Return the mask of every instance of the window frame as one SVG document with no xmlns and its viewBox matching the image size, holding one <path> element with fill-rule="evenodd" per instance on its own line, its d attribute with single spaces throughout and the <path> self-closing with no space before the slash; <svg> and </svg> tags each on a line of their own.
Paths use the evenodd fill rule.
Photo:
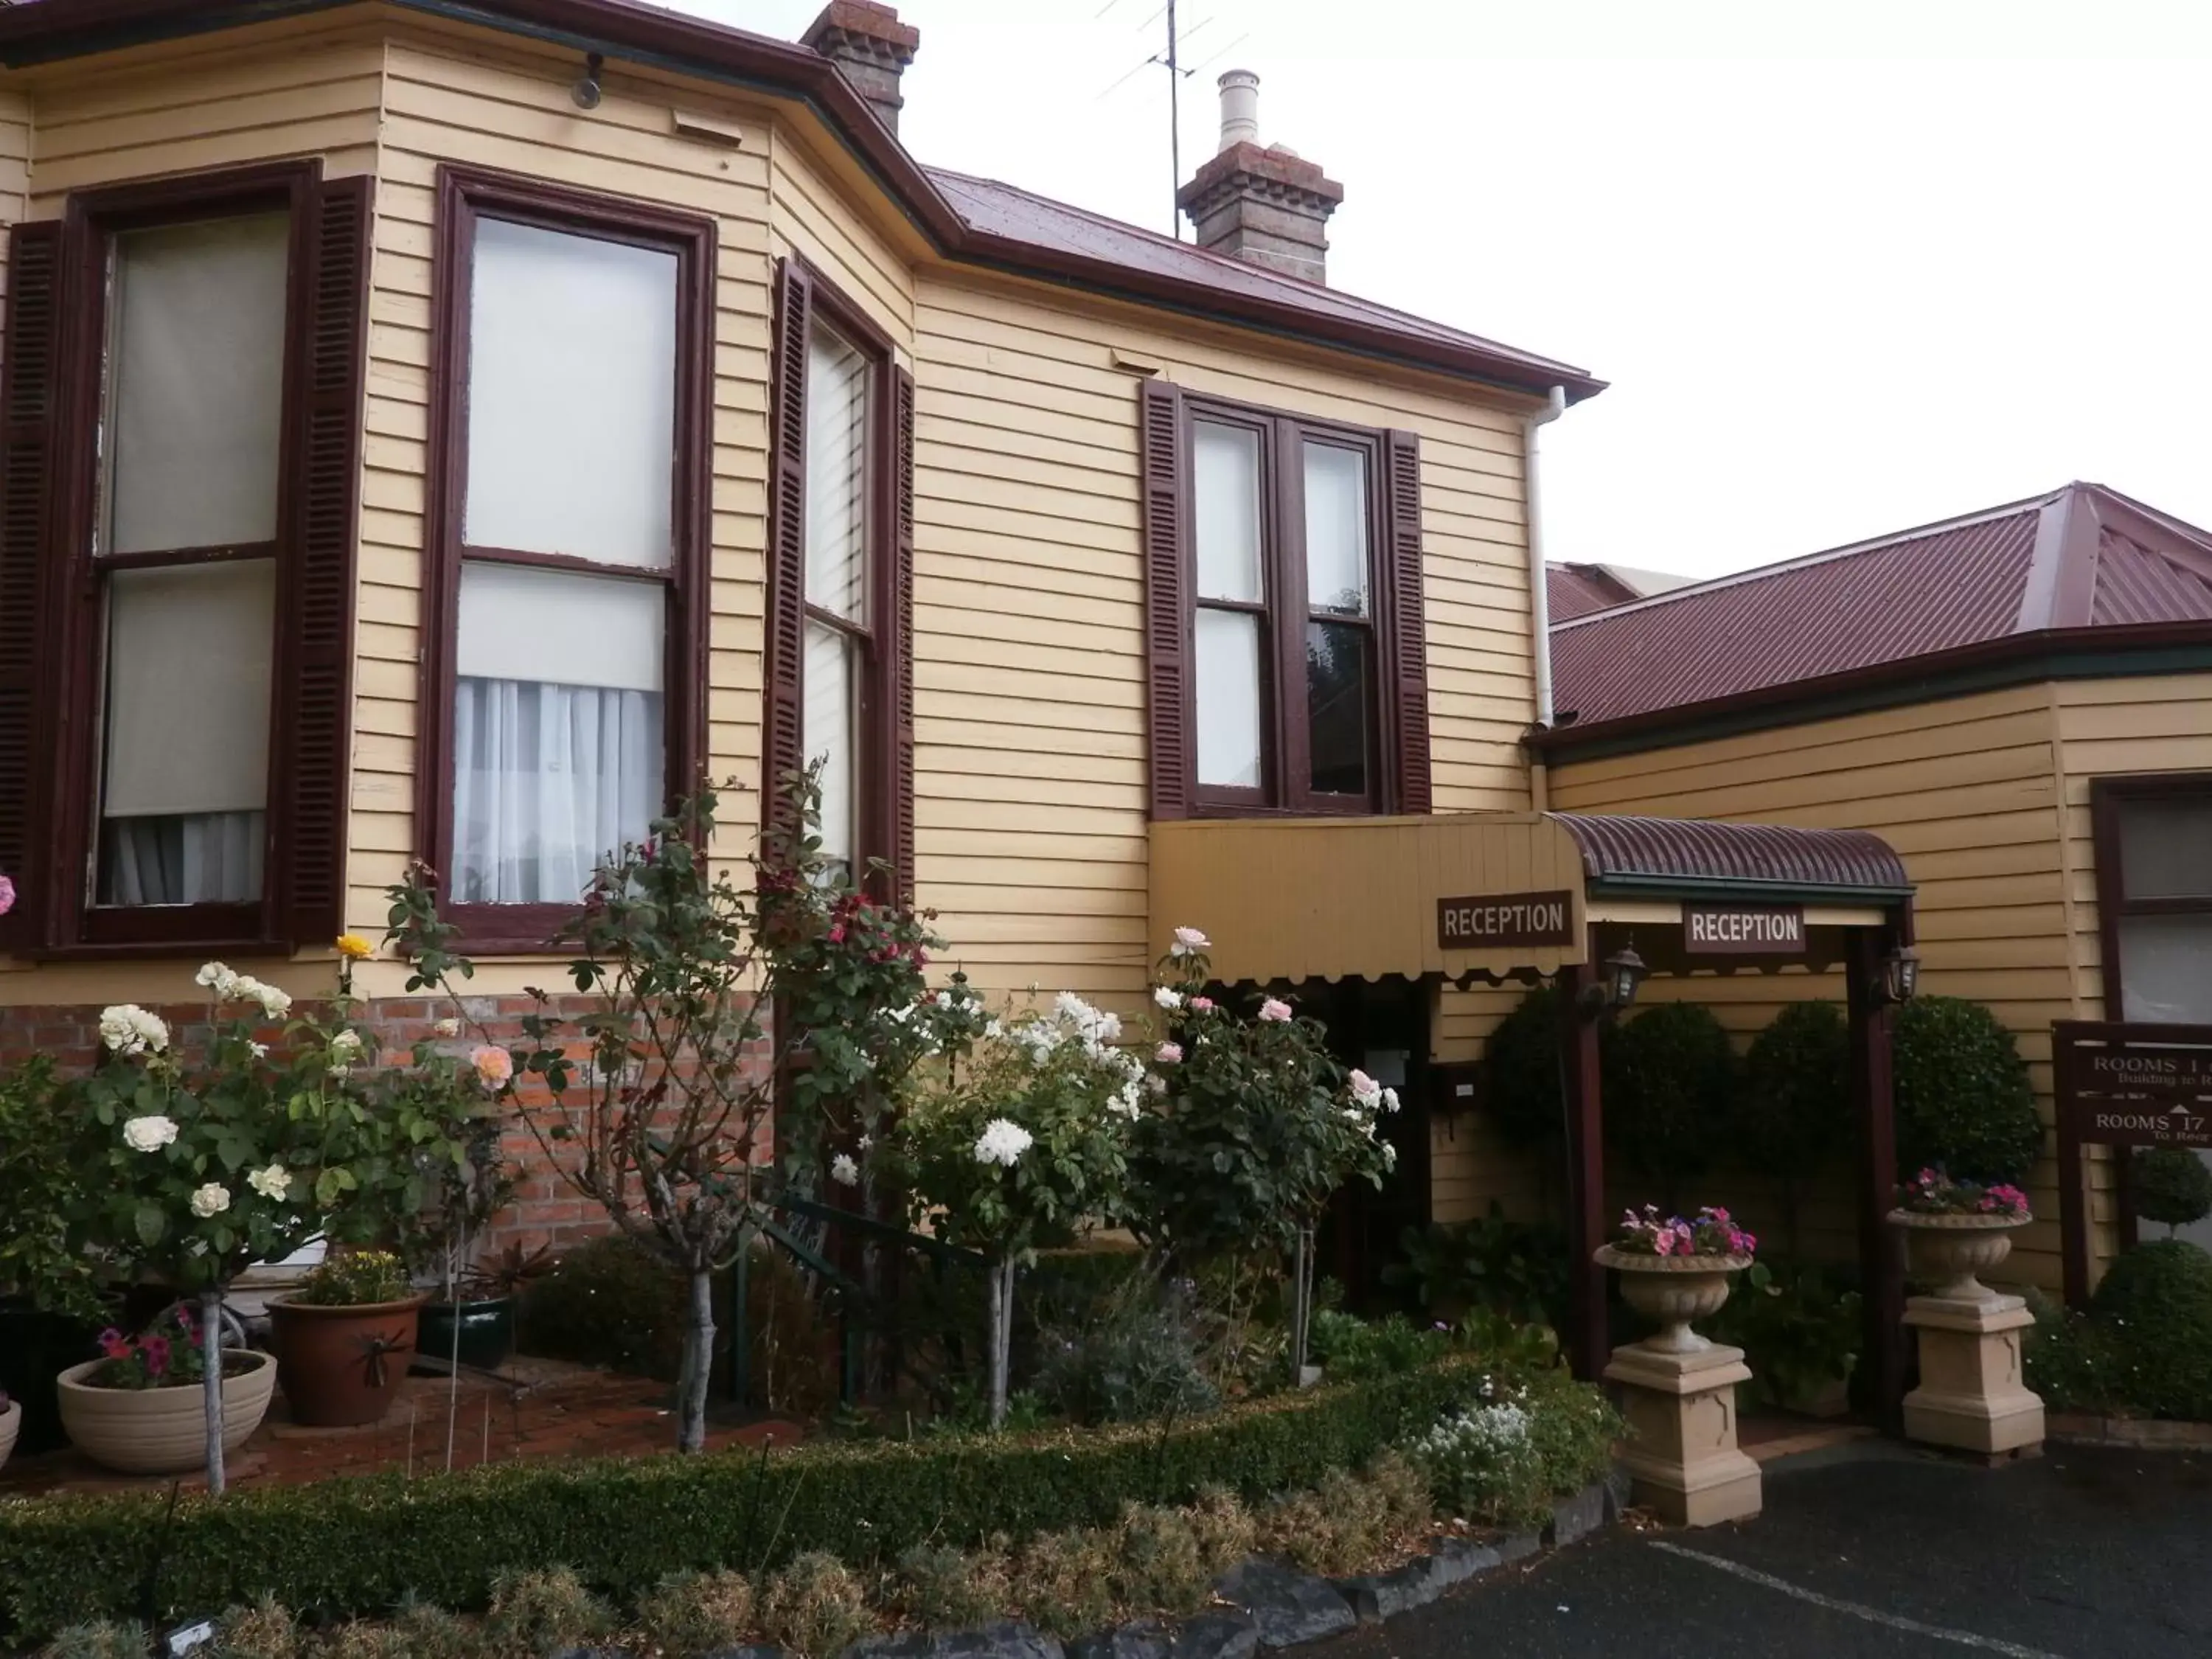
<svg viewBox="0 0 2212 1659">
<path fill-rule="evenodd" d="M 1177 434 L 1179 532 L 1185 585 L 1184 739 L 1191 762 L 1189 794 L 1192 817 L 1372 816 L 1395 810 L 1404 793 L 1404 761 L 1389 712 L 1401 651 L 1389 623 L 1399 612 L 1390 544 L 1388 433 L 1332 420 L 1258 407 L 1209 395 L 1184 393 Z M 1204 607 L 1261 617 L 1262 787 L 1258 790 L 1203 783 L 1198 777 L 1195 616 Z M 1253 431 L 1260 435 L 1261 549 L 1264 599 L 1258 606 L 1201 599 L 1197 577 L 1195 434 L 1201 422 Z M 1305 524 L 1304 447 L 1309 442 L 1355 451 L 1365 462 L 1369 606 L 1363 618 L 1314 611 L 1309 589 Z M 1307 703 L 1306 638 L 1316 623 L 1362 628 L 1367 635 L 1370 672 L 1366 724 L 1369 788 L 1358 796 L 1312 788 L 1310 712 Z"/>
<path fill-rule="evenodd" d="M 59 663 L 58 750 L 52 757 L 58 793 L 50 890 L 57 901 L 41 955 L 134 955 L 184 946 L 238 951 L 274 951 L 285 943 L 279 912 L 295 858 L 286 792 L 278 787 L 278 758 L 286 752 L 296 641 L 290 637 L 297 591 L 310 283 L 320 161 L 309 159 L 73 192 L 64 210 L 64 269 L 80 274 L 76 294 L 64 297 L 56 495 L 55 645 Z M 258 543 L 101 556 L 94 545 L 101 525 L 113 240 L 128 232 L 275 211 L 288 214 L 289 239 L 275 537 Z M 276 581 L 267 790 L 264 794 L 262 892 L 242 902 L 126 907 L 98 903 L 107 573 L 264 557 L 272 562 Z"/>
<path fill-rule="evenodd" d="M 902 500 L 908 439 L 901 430 L 908 398 L 892 339 L 850 295 L 801 255 L 791 253 L 780 261 L 776 321 L 779 364 L 791 361 L 782 348 L 793 283 L 804 287 L 807 330 L 825 325 L 860 354 L 867 363 L 869 409 L 866 427 L 865 629 L 806 598 L 803 453 L 793 569 L 778 526 L 772 526 L 769 538 L 770 633 L 778 608 L 774 591 L 795 580 L 800 601 L 797 658 L 787 665 L 772 638 L 765 666 L 762 787 L 765 817 L 772 820 L 784 812 L 780 756 L 774 737 L 779 682 L 786 682 L 799 714 L 800 747 L 795 763 L 804 766 L 805 627 L 818 622 L 860 644 L 863 666 L 854 699 L 856 732 L 854 883 L 879 898 L 895 897 L 873 874 L 879 866 L 890 871 L 892 887 L 911 886 L 910 853 L 902 826 L 911 815 L 912 778 L 902 763 L 911 684 L 905 678 L 911 645 L 910 599 L 902 570 L 912 531 Z M 778 386 L 772 417 L 771 477 L 782 467 L 783 390 Z M 806 342 L 800 342 L 798 362 L 806 362 Z"/>
<path fill-rule="evenodd" d="M 439 906 L 467 948 L 486 954 L 538 955 L 554 951 L 554 935 L 581 901 L 507 904 L 453 902 L 451 886 L 459 590 L 463 562 L 471 561 L 660 583 L 667 593 L 662 698 L 665 803 L 696 789 L 705 773 L 713 387 L 718 225 L 713 218 L 481 168 L 441 164 L 432 259 L 431 397 L 425 527 L 425 643 L 419 713 L 416 854 L 432 872 Z M 468 483 L 468 395 L 476 223 L 483 217 L 672 254 L 678 258 L 670 563 L 664 568 L 617 565 L 573 556 L 467 545 L 463 538 Z"/>
<path fill-rule="evenodd" d="M 2129 803 L 2196 799 L 2212 805 L 2212 770 L 2204 772 L 2100 775 L 2090 779 L 2091 814 L 2106 1020 L 2124 1021 L 2125 1000 L 2119 924 L 2126 916 L 2203 915 L 2212 926 L 2212 896 L 2129 899 L 2122 854 L 2121 817 Z"/>
</svg>

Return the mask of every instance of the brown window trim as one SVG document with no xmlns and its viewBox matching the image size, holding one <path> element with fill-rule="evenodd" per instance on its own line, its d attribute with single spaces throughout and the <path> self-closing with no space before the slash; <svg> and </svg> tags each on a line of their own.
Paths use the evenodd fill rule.
<svg viewBox="0 0 2212 1659">
<path fill-rule="evenodd" d="M 707 769 L 707 686 L 714 330 L 718 228 L 714 219 L 483 169 L 445 164 L 439 168 L 433 259 L 432 331 L 423 671 L 416 806 L 417 854 L 436 873 L 436 896 L 465 947 L 482 954 L 553 954 L 554 935 L 578 903 L 453 904 L 447 872 L 452 850 L 453 732 L 459 578 L 463 556 L 666 581 L 671 599 L 663 704 L 667 755 L 665 795 L 671 802 L 696 789 Z M 620 571 L 580 558 L 462 545 L 462 516 L 466 491 L 468 329 L 476 220 L 482 216 L 675 253 L 678 260 L 672 562 L 666 572 Z"/>
<path fill-rule="evenodd" d="M 2120 817 L 2123 805 L 2131 801 L 2197 799 L 2212 801 L 2212 772 L 2100 775 L 2090 779 L 2091 811 L 2106 1020 L 2118 1021 L 2124 1018 L 2124 964 L 2119 945 L 2119 921 L 2127 915 L 2212 915 L 2212 896 L 2146 899 L 2127 899 L 2121 852 Z"/>
<path fill-rule="evenodd" d="M 1418 441 L 1409 434 L 1359 427 L 1147 382 L 1143 388 L 1142 453 L 1154 817 L 1310 817 L 1427 811 L 1430 796 L 1425 643 L 1420 586 Z M 1201 420 L 1252 431 L 1260 440 L 1264 603 L 1233 605 L 1197 598 L 1194 492 L 1195 426 Z M 1261 688 L 1264 785 L 1257 790 L 1200 785 L 1196 777 L 1195 614 L 1200 608 L 1237 611 L 1262 617 Z M 1303 451 L 1308 441 L 1355 450 L 1365 457 L 1368 489 L 1370 606 L 1364 619 L 1314 611 L 1306 598 Z M 1307 630 L 1316 623 L 1364 629 L 1369 647 L 1369 790 L 1357 797 L 1310 787 L 1310 725 L 1304 708 Z"/>
<path fill-rule="evenodd" d="M 343 786 L 308 768 L 276 764 L 304 743 L 319 758 L 343 751 L 349 683 L 353 522 L 357 507 L 360 384 L 363 366 L 368 180 L 324 182 L 319 158 L 100 187 L 71 195 L 60 222 L 16 228 L 18 246 L 36 246 L 52 307 L 27 320 L 9 297 L 6 538 L 0 556 L 38 625 L 33 674 L 46 682 L 0 714 L 0 790 L 21 793 L 37 836 L 14 854 L 19 905 L 5 926 L 6 945 L 38 958 L 167 956 L 183 950 L 274 954 L 337 930 L 337 909 L 301 899 L 339 893 L 343 871 L 308 867 L 343 857 Z M 262 544 L 94 557 L 99 436 L 105 370 L 107 246 L 118 232 L 259 211 L 287 212 L 290 227 L 276 537 Z M 276 586 L 263 894 L 251 903 L 123 907 L 94 902 L 102 603 L 106 574 L 113 571 L 252 557 L 272 561 Z M 30 504 L 15 465 L 17 448 L 49 462 L 50 489 L 42 507 Z M 316 420 L 336 390 L 347 419 L 335 435 Z M 19 364 L 27 331 L 36 332 L 31 370 Z M 323 598 L 335 579 L 341 597 L 335 614 Z M 313 625 L 336 636 L 303 638 Z"/>
<path fill-rule="evenodd" d="M 910 896 L 913 881 L 912 677 L 913 381 L 896 364 L 893 342 L 848 295 L 799 255 L 779 262 L 772 416 L 771 515 L 762 781 L 766 821 L 775 822 L 784 815 L 783 781 L 803 763 L 804 627 L 811 619 L 860 641 L 863 653 L 856 775 L 861 799 L 855 873 L 882 898 Z M 818 320 L 870 358 L 869 467 L 866 531 L 869 626 L 863 629 L 805 602 L 805 378 L 807 332 Z M 890 872 L 889 890 L 866 873 L 878 865 Z"/>
</svg>

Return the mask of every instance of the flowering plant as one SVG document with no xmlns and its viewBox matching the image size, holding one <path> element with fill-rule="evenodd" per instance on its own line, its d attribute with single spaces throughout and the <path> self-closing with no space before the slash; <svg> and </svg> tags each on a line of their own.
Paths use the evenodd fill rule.
<svg viewBox="0 0 2212 1659">
<path fill-rule="evenodd" d="M 1664 1257 L 1717 1256 L 1751 1258 L 1757 1249 L 1757 1237 L 1742 1229 L 1724 1208 L 1702 1207 L 1688 1220 L 1678 1216 L 1662 1218 L 1656 1206 L 1646 1205 L 1641 1212 L 1626 1211 L 1613 1247 L 1623 1253 Z"/>
<path fill-rule="evenodd" d="M 2027 1194 L 2008 1183 L 1982 1184 L 1953 1180 L 1941 1167 L 1926 1167 L 1898 1188 L 1898 1207 L 1911 1213 L 1943 1215 L 1979 1215 L 2024 1222 L 2031 1218 Z"/>
<path fill-rule="evenodd" d="M 307 1273 L 292 1299 L 304 1304 L 323 1306 L 367 1306 L 400 1300 L 409 1294 L 410 1285 L 405 1265 L 398 1255 L 386 1251 L 366 1250 L 331 1256 Z"/>
<path fill-rule="evenodd" d="M 204 1378 L 205 1359 L 192 1314 L 182 1303 L 167 1310 L 137 1335 L 127 1335 L 113 1326 L 101 1331 L 97 1339 L 103 1358 L 85 1379 L 90 1386 L 135 1390 L 200 1384 Z"/>
</svg>

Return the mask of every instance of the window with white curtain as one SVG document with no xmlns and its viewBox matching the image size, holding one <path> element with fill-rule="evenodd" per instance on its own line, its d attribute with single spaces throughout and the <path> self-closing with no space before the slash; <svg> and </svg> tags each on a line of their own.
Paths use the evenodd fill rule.
<svg viewBox="0 0 2212 1659">
<path fill-rule="evenodd" d="M 2212 1024 L 2212 776 L 2193 789 L 2180 781 L 2161 780 L 2155 793 L 2132 793 L 2126 781 L 2118 782 L 2111 805 L 2118 834 L 2098 848 L 2098 856 L 2117 860 L 2118 911 L 2113 927 L 2118 947 L 2119 1018 L 2151 1023 Z"/>
<path fill-rule="evenodd" d="M 123 908 L 258 902 L 263 893 L 291 220 L 275 211 L 121 232 L 109 242 L 95 552 L 105 616 L 95 902 Z"/>
<path fill-rule="evenodd" d="M 666 653 L 673 570 L 679 258 L 665 250 L 482 216 L 476 220 L 471 255 L 464 526 L 454 661 L 451 898 L 463 904 L 574 903 L 605 857 L 644 838 L 667 802 Z"/>
<path fill-rule="evenodd" d="M 806 762 L 819 768 L 821 837 L 824 856 L 850 870 L 859 862 L 864 808 L 860 745 L 863 690 L 872 641 L 870 538 L 872 464 L 870 453 L 872 361 L 835 329 L 817 321 L 809 331 L 805 396 L 805 636 L 802 677 L 802 742 Z"/>
</svg>

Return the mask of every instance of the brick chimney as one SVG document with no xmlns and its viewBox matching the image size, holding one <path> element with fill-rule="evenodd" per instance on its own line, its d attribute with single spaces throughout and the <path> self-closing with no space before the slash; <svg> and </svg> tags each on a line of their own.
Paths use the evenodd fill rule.
<svg viewBox="0 0 2212 1659">
<path fill-rule="evenodd" d="M 1325 283 L 1326 222 L 1344 196 L 1341 185 L 1326 177 L 1319 166 L 1280 145 L 1263 148 L 1259 142 L 1256 74 L 1231 70 L 1218 78 L 1222 118 L 1219 149 L 1177 192 L 1177 204 L 1193 222 L 1198 246 L 1318 284 Z"/>
<path fill-rule="evenodd" d="M 894 8 L 873 0 L 830 0 L 801 38 L 800 44 L 830 59 L 895 135 L 903 100 L 900 89 L 902 72 L 914 60 L 920 40 L 919 29 L 901 22 Z"/>
</svg>

